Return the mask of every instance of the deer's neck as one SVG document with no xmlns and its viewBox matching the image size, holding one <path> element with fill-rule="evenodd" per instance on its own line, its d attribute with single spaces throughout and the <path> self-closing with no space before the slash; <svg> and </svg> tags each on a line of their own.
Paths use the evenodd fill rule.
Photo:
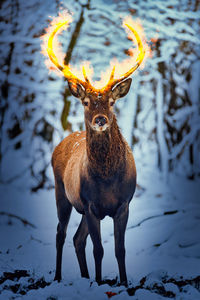
<svg viewBox="0 0 200 300">
<path fill-rule="evenodd" d="M 86 125 L 86 141 L 87 153 L 89 166 L 89 171 L 96 175 L 105 179 L 111 177 L 120 170 L 123 170 L 125 163 L 125 155 L 126 149 L 125 142 L 120 132 L 119 128 L 117 124 L 116 117 L 114 116 L 112 124 L 109 129 L 99 133 L 92 129 Z"/>
</svg>

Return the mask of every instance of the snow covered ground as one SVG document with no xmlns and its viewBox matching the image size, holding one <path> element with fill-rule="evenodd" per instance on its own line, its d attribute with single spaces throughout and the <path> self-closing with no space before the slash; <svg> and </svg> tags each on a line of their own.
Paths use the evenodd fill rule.
<svg viewBox="0 0 200 300">
<path fill-rule="evenodd" d="M 85 299 L 108 299 L 107 292 L 112 292 L 114 299 L 151 299 L 155 300 L 173 298 L 173 299 L 196 300 L 200 299 L 200 241 L 199 237 L 200 221 L 199 182 L 186 181 L 181 178 L 171 177 L 167 183 L 163 182 L 158 172 L 153 171 L 153 167 L 146 168 L 141 166 L 138 176 L 138 185 L 136 193 L 130 206 L 130 215 L 126 235 L 126 257 L 129 282 L 129 289 L 117 285 L 116 277 L 118 273 L 114 252 L 112 220 L 106 217 L 102 222 L 102 239 L 105 252 L 103 262 L 103 277 L 105 281 L 105 285 L 99 286 L 94 282 L 94 265 L 90 237 L 87 243 L 87 257 L 91 280 L 81 279 L 73 245 L 72 239 L 81 216 L 74 210 L 69 224 L 67 238 L 64 249 L 63 266 L 63 279 L 61 283 L 53 282 L 55 267 L 55 238 L 57 221 L 54 194 L 53 190 L 49 191 L 42 190 L 36 194 L 32 194 L 25 189 L 8 186 L 0 186 L 1 201 L 0 236 L 0 299 Z M 106 283 L 107 278 L 114 281 Z M 22 219 L 15 219 L 17 215 Z"/>
</svg>

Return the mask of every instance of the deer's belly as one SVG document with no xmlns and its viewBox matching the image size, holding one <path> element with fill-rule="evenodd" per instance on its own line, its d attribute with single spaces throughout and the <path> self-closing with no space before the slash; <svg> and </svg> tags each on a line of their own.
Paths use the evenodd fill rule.
<svg viewBox="0 0 200 300">
<path fill-rule="evenodd" d="M 82 201 L 92 208 L 91 209 L 97 218 L 103 219 L 106 216 L 114 217 L 119 207 L 125 202 L 130 202 L 134 193 L 135 189 L 135 180 L 134 178 L 127 181 L 121 182 L 118 181 L 105 183 L 100 183 L 95 181 L 93 182 L 86 182 L 82 183 L 82 188 L 81 197 Z"/>
<path fill-rule="evenodd" d="M 74 191 L 74 194 L 71 189 L 65 188 L 65 192 L 67 197 L 69 201 L 72 205 L 79 213 L 84 214 L 84 209 L 83 204 L 77 191 Z"/>
</svg>

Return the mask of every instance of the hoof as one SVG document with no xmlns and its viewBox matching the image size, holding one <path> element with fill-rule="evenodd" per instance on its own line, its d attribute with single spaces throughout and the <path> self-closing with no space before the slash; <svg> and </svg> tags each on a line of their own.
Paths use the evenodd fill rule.
<svg viewBox="0 0 200 300">
<path fill-rule="evenodd" d="M 61 281 L 61 277 L 60 276 L 56 276 L 55 274 L 54 281 L 60 282 Z"/>
<path fill-rule="evenodd" d="M 126 287 L 128 287 L 128 285 L 127 281 L 124 281 L 120 282 L 120 285 L 122 285 Z"/>
</svg>

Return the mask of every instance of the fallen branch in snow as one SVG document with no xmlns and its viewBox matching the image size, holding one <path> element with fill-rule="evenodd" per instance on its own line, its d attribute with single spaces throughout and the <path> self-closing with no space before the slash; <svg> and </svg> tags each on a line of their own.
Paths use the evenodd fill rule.
<svg viewBox="0 0 200 300">
<path fill-rule="evenodd" d="M 31 166 L 31 164 L 29 164 L 28 168 L 27 166 L 21 171 L 17 174 L 16 174 L 13 176 L 5 180 L 4 179 L 0 179 L 0 183 L 3 184 L 9 184 L 16 180 L 17 179 L 23 176 Z"/>
<path fill-rule="evenodd" d="M 175 211 L 167 211 L 161 214 L 153 216 L 148 217 L 144 219 L 137 224 L 129 227 L 126 229 L 132 229 L 138 227 L 143 223 L 151 219 L 154 219 L 155 218 L 164 216 L 169 215 L 175 214 L 179 212 L 178 210 L 173 210 Z"/>
<path fill-rule="evenodd" d="M 14 218 L 21 221 L 22 222 L 24 226 L 29 226 L 33 228 L 36 228 L 36 226 L 25 219 L 19 216 L 15 215 L 11 213 L 3 212 L 1 210 L 0 215 L 3 216 L 7 216 L 13 218 Z"/>
<path fill-rule="evenodd" d="M 31 235 L 30 239 L 31 241 L 35 241 L 41 244 L 46 245 L 50 245 L 50 243 L 46 243 L 39 239 L 35 238 Z"/>
<path fill-rule="evenodd" d="M 187 244 L 183 245 L 185 244 L 180 244 L 179 242 L 178 246 L 181 248 L 186 248 L 194 246 L 200 243 L 198 242 L 194 242 L 192 243 Z"/>
</svg>

